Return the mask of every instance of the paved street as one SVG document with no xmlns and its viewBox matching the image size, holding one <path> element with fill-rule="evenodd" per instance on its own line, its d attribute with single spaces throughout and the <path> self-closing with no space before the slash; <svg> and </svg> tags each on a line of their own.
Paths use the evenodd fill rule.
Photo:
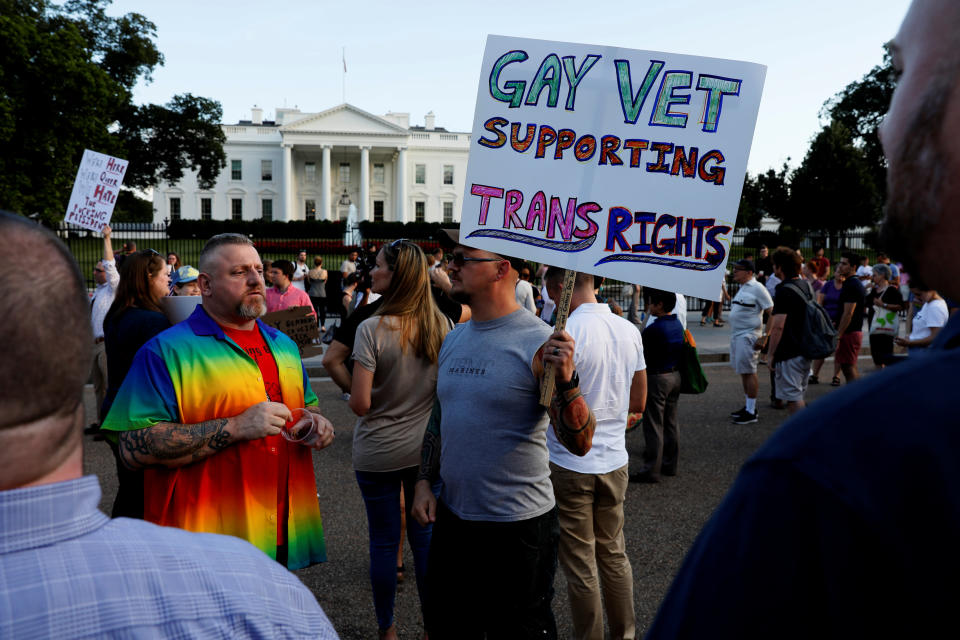
<svg viewBox="0 0 960 640">
<path fill-rule="evenodd" d="M 688 547 L 733 480 L 741 463 L 755 451 L 786 418 L 785 412 L 768 408 L 769 386 L 765 375 L 761 376 L 760 424 L 737 426 L 729 423 L 728 413 L 744 405 L 739 379 L 725 363 L 705 365 L 711 387 L 702 396 L 682 396 L 680 405 L 681 449 L 679 475 L 656 485 L 630 485 L 627 495 L 625 532 L 635 580 L 635 596 L 639 630 L 645 631 Z M 330 561 L 298 572 L 299 577 L 312 589 L 343 639 L 376 638 L 376 627 L 368 578 L 366 518 L 351 467 L 350 449 L 354 419 L 332 381 L 320 379 L 312 383 L 322 406 L 337 428 L 337 439 L 330 448 L 314 455 Z M 399 589 L 396 618 L 401 639 L 423 637 L 410 555 L 407 551 L 408 580 Z M 86 437 L 86 471 L 99 475 L 104 492 L 103 509 L 108 512 L 116 491 L 114 463 L 107 446 Z M 558 569 L 554 605 L 562 639 L 571 636 L 564 577 Z M 638 429 L 627 437 L 632 464 L 638 463 L 642 448 L 642 436 Z M 810 388 L 809 399 L 841 391 L 822 384 Z M 868 359 L 861 359 L 861 366 L 867 373 L 873 368 Z M 88 386 L 88 414 L 91 418 L 92 392 Z"/>
</svg>

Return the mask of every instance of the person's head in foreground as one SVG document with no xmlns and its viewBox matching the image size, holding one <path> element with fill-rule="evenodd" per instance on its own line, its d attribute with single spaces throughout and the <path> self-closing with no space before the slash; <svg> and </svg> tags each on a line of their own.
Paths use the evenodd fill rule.
<svg viewBox="0 0 960 640">
<path fill-rule="evenodd" d="M 67 480 L 82 475 L 81 444 L 84 419 L 83 391 L 90 369 L 92 333 L 89 317 L 90 307 L 85 284 L 75 261 L 61 242 L 33 222 L 12 214 L 0 211 L 0 291 L 10 299 L 30 299 L 29 304 L 11 304 L 0 327 L 0 336 L 5 352 L 0 362 L 0 463 L 0 490 Z M 27 283 L 20 273 L 44 273 L 46 277 Z M 165 262 L 158 256 L 161 267 Z"/>
</svg>

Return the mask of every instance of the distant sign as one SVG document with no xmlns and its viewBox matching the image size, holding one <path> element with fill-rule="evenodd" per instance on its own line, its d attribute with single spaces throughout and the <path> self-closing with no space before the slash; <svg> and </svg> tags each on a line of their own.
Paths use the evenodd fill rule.
<svg viewBox="0 0 960 640">
<path fill-rule="evenodd" d="M 109 224 L 126 170 L 128 165 L 127 161 L 90 150 L 85 150 L 81 162 L 66 213 L 64 221 L 98 232 L 102 230 L 103 226 Z"/>
<path fill-rule="evenodd" d="M 291 338 L 300 348 L 302 357 L 308 357 L 322 353 L 322 348 L 312 344 L 315 339 L 319 337 L 319 333 L 316 316 L 312 307 L 300 306 L 269 313 L 260 318 L 264 323 L 281 331 Z"/>
<path fill-rule="evenodd" d="M 461 240 L 469 246 L 709 299 L 718 299 L 736 217 L 766 71 L 764 65 L 694 56 L 489 35 L 481 70 L 462 213 Z"/>
</svg>

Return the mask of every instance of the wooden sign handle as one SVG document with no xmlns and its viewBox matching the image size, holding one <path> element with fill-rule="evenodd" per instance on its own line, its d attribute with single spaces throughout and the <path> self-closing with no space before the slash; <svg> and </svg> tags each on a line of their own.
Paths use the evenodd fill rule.
<svg viewBox="0 0 960 640">
<path fill-rule="evenodd" d="M 576 270 L 564 270 L 563 286 L 560 298 L 557 302 L 555 327 L 555 331 L 563 330 L 567 321 L 577 274 Z M 549 407 L 555 387 L 555 369 L 553 363 L 543 362 L 544 374 L 541 382 L 540 397 L 540 406 Z"/>
</svg>

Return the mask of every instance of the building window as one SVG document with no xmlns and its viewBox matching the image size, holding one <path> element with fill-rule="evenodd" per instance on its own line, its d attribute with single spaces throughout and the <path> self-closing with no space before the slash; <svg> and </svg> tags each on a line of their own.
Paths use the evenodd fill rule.
<svg viewBox="0 0 960 640">
<path fill-rule="evenodd" d="M 261 212 L 262 220 L 266 222 L 272 221 L 273 217 L 273 199 L 263 199 L 261 202 Z"/>
<path fill-rule="evenodd" d="M 373 180 L 375 184 L 381 185 L 385 183 L 385 168 L 384 164 L 373 164 Z"/>
<path fill-rule="evenodd" d="M 421 223 L 425 221 L 425 202 L 419 201 L 415 203 L 415 222 Z"/>
<path fill-rule="evenodd" d="M 384 222 L 384 201 L 380 200 L 375 200 L 373 203 L 373 218 L 374 222 Z"/>
<path fill-rule="evenodd" d="M 316 221 L 316 204 L 315 200 L 305 200 L 305 220 L 310 221 Z"/>
<path fill-rule="evenodd" d="M 443 185 L 454 185 L 454 165 L 443 165 Z"/>
<path fill-rule="evenodd" d="M 201 198 L 200 204 L 201 214 L 201 220 L 212 220 L 212 198 Z"/>
<path fill-rule="evenodd" d="M 231 160 L 231 179 L 236 181 L 242 180 L 242 160 Z"/>
<path fill-rule="evenodd" d="M 176 221 L 180 220 L 181 216 L 181 198 L 169 198 L 169 213 L 171 221 Z"/>
<path fill-rule="evenodd" d="M 272 181 L 272 160 L 261 160 L 261 181 Z"/>
<path fill-rule="evenodd" d="M 313 162 L 306 162 L 304 166 L 305 166 L 305 182 L 313 184 L 317 182 L 316 171 L 316 164 Z"/>
<path fill-rule="evenodd" d="M 339 163 L 339 180 L 340 184 L 350 184 L 350 163 Z"/>
<path fill-rule="evenodd" d="M 453 222 L 453 202 L 443 202 L 443 223 L 449 223 Z"/>
<path fill-rule="evenodd" d="M 238 198 L 232 198 L 231 201 L 231 217 L 233 221 L 242 221 L 242 199 Z"/>
<path fill-rule="evenodd" d="M 426 168 L 425 164 L 415 164 L 415 184 L 422 185 L 426 184 Z"/>
</svg>

